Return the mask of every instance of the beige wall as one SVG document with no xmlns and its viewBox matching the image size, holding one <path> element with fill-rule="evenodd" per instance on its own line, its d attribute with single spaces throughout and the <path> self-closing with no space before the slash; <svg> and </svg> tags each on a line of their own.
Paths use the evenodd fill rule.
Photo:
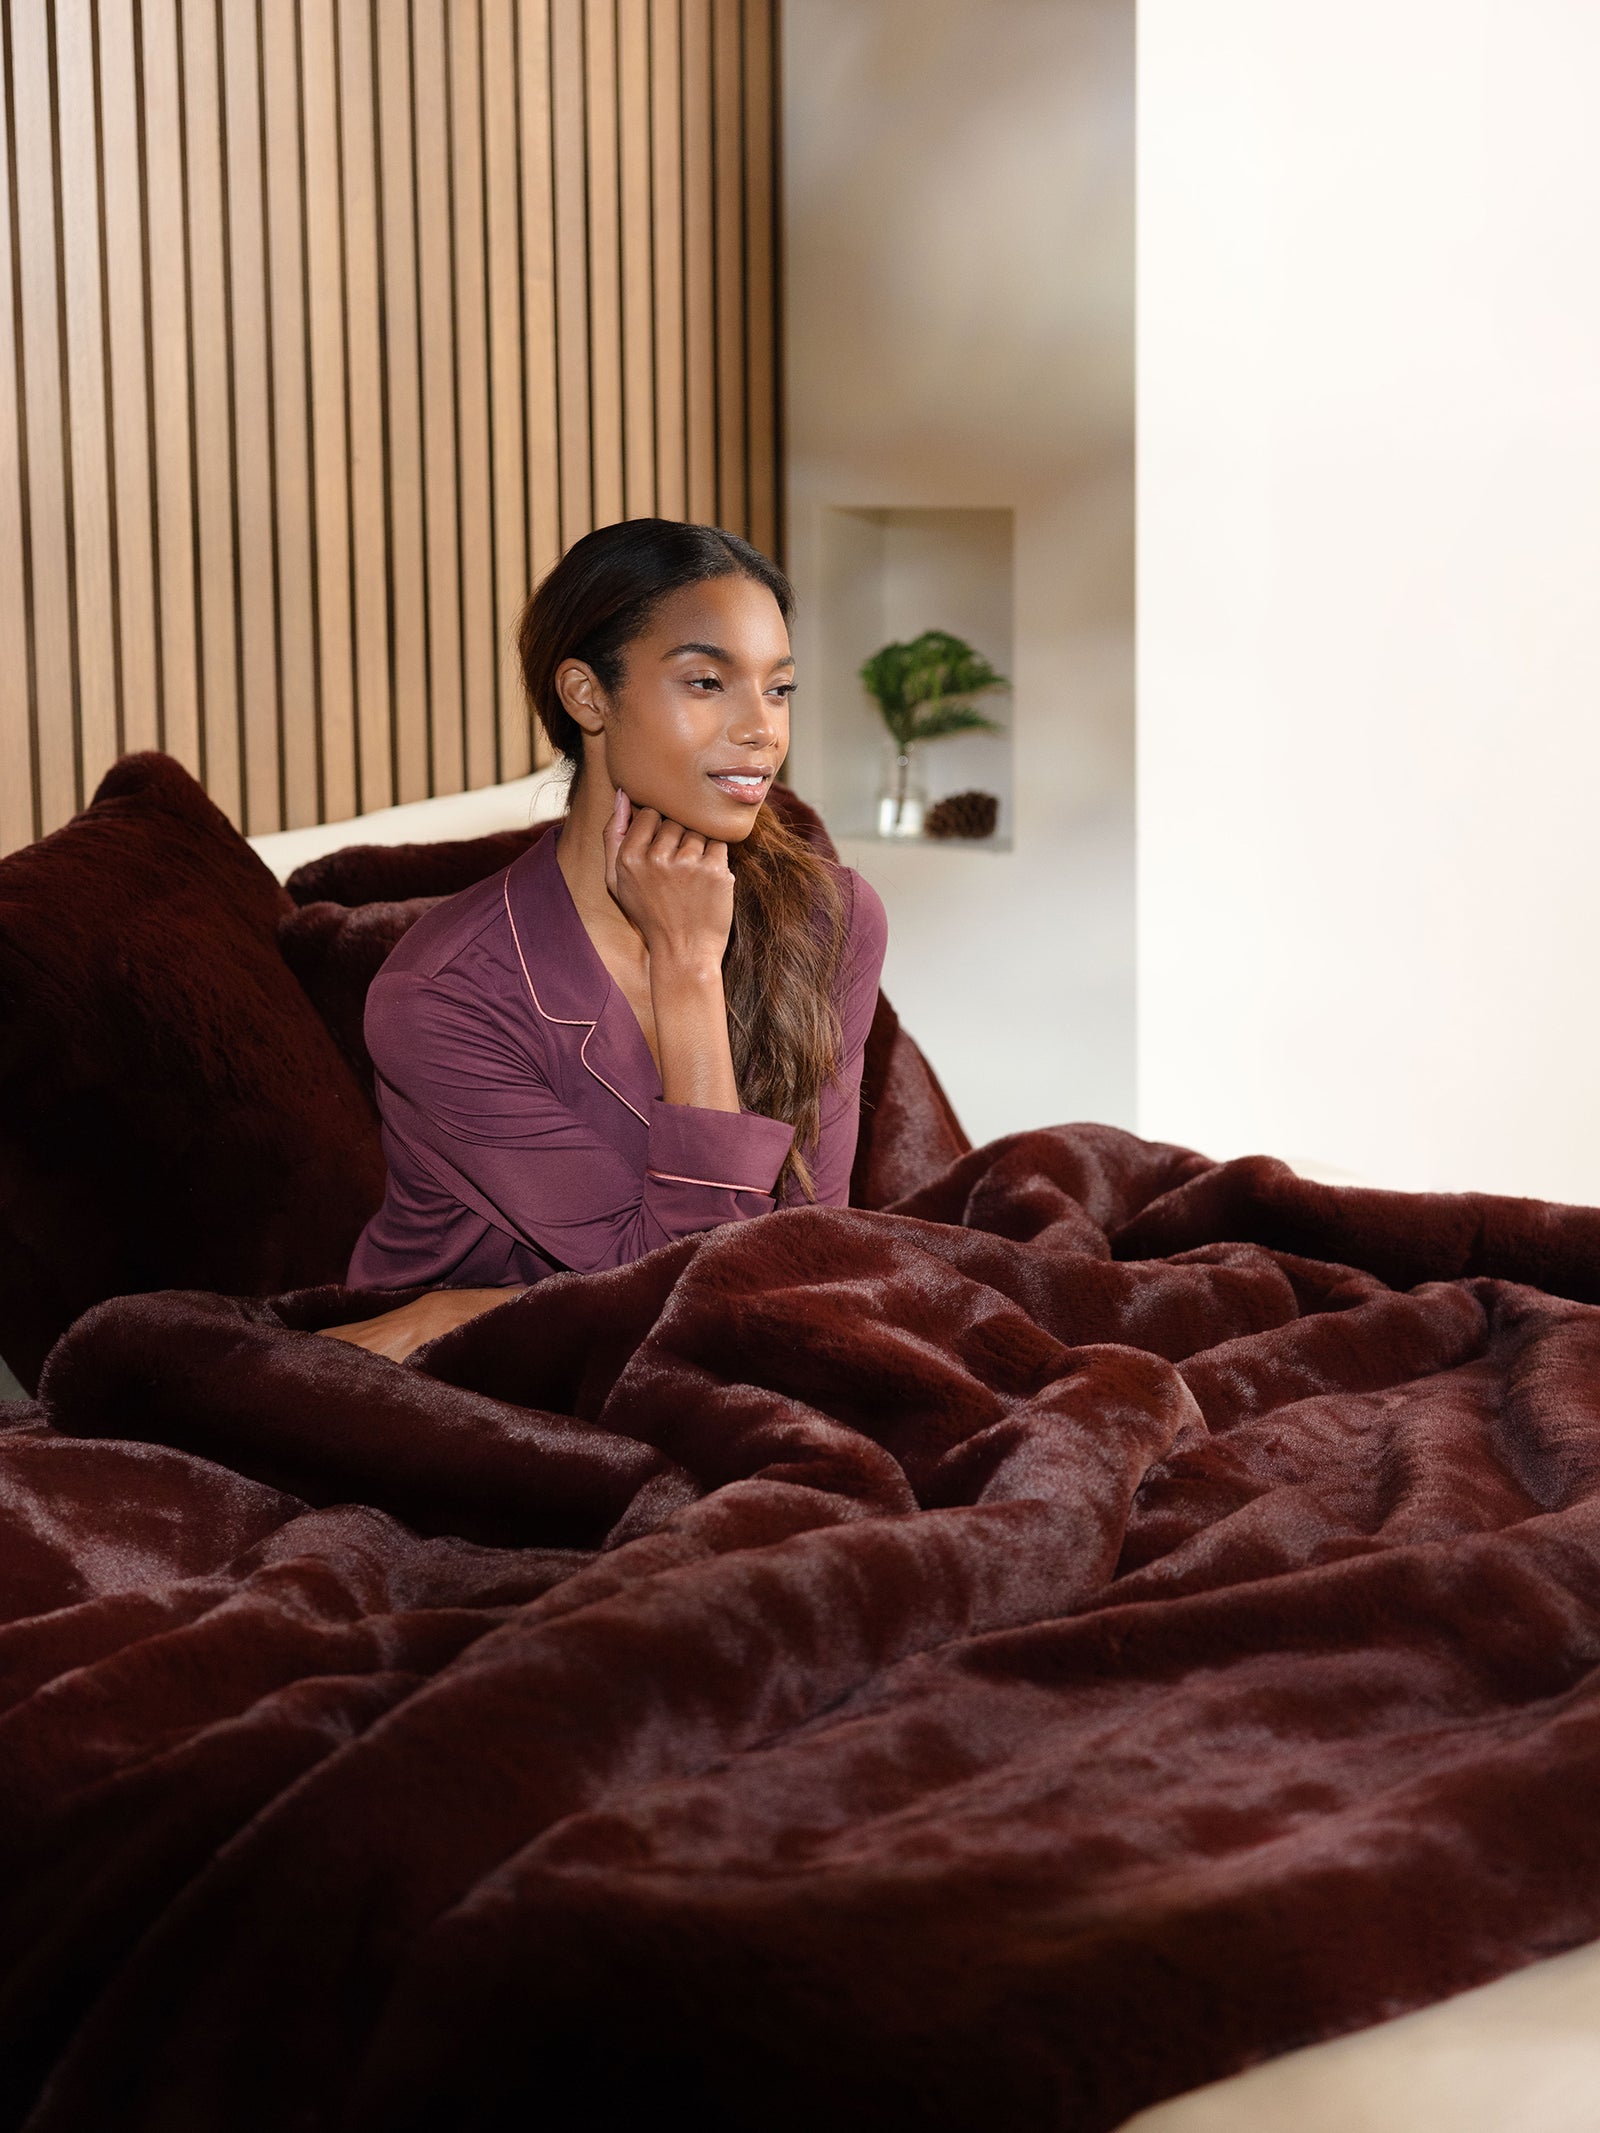
<svg viewBox="0 0 1600 2133">
<path fill-rule="evenodd" d="M 1312 1159 L 1397 1187 L 1500 1191 L 1599 1203 L 1600 901 L 1600 286 L 1593 265 L 1600 222 L 1600 11 L 1561 0 L 1351 0 L 1337 9 L 1286 8 L 1272 0 L 1144 0 L 1140 32 L 1140 1129 L 1228 1155 L 1256 1150 Z"/>
<path fill-rule="evenodd" d="M 160 745 L 187 763 L 239 827 L 263 833 L 516 777 L 528 769 L 530 740 L 508 636 L 531 582 L 588 527 L 642 512 L 720 520 L 772 548 L 779 539 L 774 0 L 137 0 L 5 0 L 5 206 L 0 240 L 0 851 L 65 821 L 122 750 Z"/>
<path fill-rule="evenodd" d="M 1014 525 L 1011 632 L 1016 690 L 996 707 L 1011 728 L 1012 849 L 1001 851 L 846 842 L 845 853 L 884 894 L 892 930 L 884 987 L 935 1064 L 974 1137 L 1077 1117 L 1133 1123 L 1133 0 L 785 0 L 784 83 L 791 561 L 802 603 L 791 776 L 819 800 L 838 789 L 839 754 L 878 748 L 870 705 L 828 658 L 829 507 L 1010 510 Z"/>
</svg>

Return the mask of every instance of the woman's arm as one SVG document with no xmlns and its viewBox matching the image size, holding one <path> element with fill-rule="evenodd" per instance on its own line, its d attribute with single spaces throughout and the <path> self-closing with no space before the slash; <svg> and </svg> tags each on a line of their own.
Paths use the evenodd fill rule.
<svg viewBox="0 0 1600 2133">
<path fill-rule="evenodd" d="M 320 1333 L 400 1362 L 419 1346 L 528 1290 L 520 1288 L 436 1289 L 390 1311 L 369 1319 L 317 1329 Z"/>
<path fill-rule="evenodd" d="M 651 956 L 650 983 L 664 1101 L 669 1103 L 734 1113 L 741 1109 L 731 1056 L 722 968 L 660 952 Z"/>
<path fill-rule="evenodd" d="M 540 1035 L 536 1021 L 526 1032 L 511 1025 L 459 975 L 379 974 L 369 992 L 365 1028 L 386 1124 L 436 1190 L 483 1216 L 503 1234 L 532 1244 L 559 1266 L 585 1272 L 617 1266 L 688 1234 L 771 1210 L 775 1180 L 794 1136 L 792 1125 L 760 1114 L 651 1099 L 639 1106 L 644 1128 L 636 1133 L 622 1112 L 610 1130 L 617 1097 L 600 1092 L 606 1122 L 573 1109 L 553 1087 L 527 1038 Z"/>
<path fill-rule="evenodd" d="M 887 918 L 880 898 L 862 876 L 853 875 L 848 979 L 841 1004 L 843 1035 L 840 1072 L 825 1092 L 813 1170 L 817 1205 L 845 1206 L 857 1138 L 863 1054 L 874 1011 L 887 942 Z M 567 1264 L 587 1269 L 622 1263 L 650 1248 L 653 1229 L 684 1234 L 705 1227 L 716 1189 L 687 1179 L 648 1178 L 635 1206 L 612 1217 L 598 1237 L 587 1224 L 581 1234 L 560 1236 L 545 1226 L 535 1235 L 536 1210 L 527 1204 L 525 1233 Z M 398 1361 L 439 1335 L 526 1291 L 518 1288 L 435 1289 L 393 1311 L 321 1332 Z M 464 1164 L 484 1192 L 499 1189 L 508 1215 L 515 1220 L 528 1179 L 536 1174 L 525 1147 L 501 1155 L 492 1142 L 476 1149 L 452 1139 L 448 1145 L 451 1162 Z M 653 1130 L 658 1137 L 668 1125 L 689 1136 L 720 1130 L 689 1099 L 679 1096 L 660 1105 Z M 513 1128 L 518 1113 L 506 1110 L 507 1081 L 498 1075 L 483 1090 L 477 1121 Z M 410 1018 L 410 1038 L 396 1050 L 412 1071 L 428 1057 L 431 1022 Z M 770 1191 L 742 1193 L 711 1220 L 732 1219 L 773 1206 Z M 783 1128 L 772 1133 L 762 1161 L 776 1169 L 788 1144 L 779 1145 Z M 695 1162 L 704 1152 L 687 1142 L 672 1163 Z M 487 1071 L 493 1054 L 477 1047 L 478 1070 Z M 759 1126 L 756 1114 L 742 1114 L 749 1124 L 735 1130 L 747 1135 Z M 518 1073 L 519 1101 L 526 1106 L 526 1075 Z M 601 1151 L 591 1149 L 586 1158 L 592 1168 Z M 776 1129 L 780 1122 L 760 1120 L 759 1128 Z M 674 997 L 663 989 L 670 1013 Z"/>
<path fill-rule="evenodd" d="M 741 1107 L 731 1054 L 722 968 L 733 916 L 734 884 L 725 842 L 709 839 L 647 808 L 634 809 L 620 790 L 604 836 L 606 887 L 642 937 L 649 955 L 650 989 L 665 1102 L 736 1113 Z"/>
</svg>

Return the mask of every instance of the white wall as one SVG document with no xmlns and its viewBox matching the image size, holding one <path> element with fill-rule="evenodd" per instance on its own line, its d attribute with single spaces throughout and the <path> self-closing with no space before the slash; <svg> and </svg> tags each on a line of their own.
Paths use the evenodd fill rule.
<svg viewBox="0 0 1600 2133">
<path fill-rule="evenodd" d="M 938 1070 L 973 1138 L 1078 1117 L 1133 1124 L 1132 297 L 1133 0 L 785 0 L 784 23 L 789 559 L 800 597 L 791 779 L 822 805 L 830 787 L 828 752 L 872 731 L 870 703 L 824 679 L 826 509 L 1005 509 L 1015 513 L 1011 628 L 1015 690 L 991 706 L 1012 727 L 1013 849 L 994 851 L 844 840 L 840 850 L 884 895 L 892 932 L 884 988 Z"/>
<path fill-rule="evenodd" d="M 1384 1184 L 1600 1199 L 1600 244 L 1600 8 L 1577 0 L 1358 0 L 1294 7 L 1277 0 L 1141 0 L 1139 35 L 1139 1130 L 1227 1155 L 1253 1150 L 1322 1160 Z"/>
</svg>

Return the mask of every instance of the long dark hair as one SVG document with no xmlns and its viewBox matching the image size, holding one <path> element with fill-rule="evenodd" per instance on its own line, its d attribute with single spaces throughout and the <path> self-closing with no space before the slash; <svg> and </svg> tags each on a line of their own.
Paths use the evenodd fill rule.
<svg viewBox="0 0 1600 2133">
<path fill-rule="evenodd" d="M 847 934 L 843 901 L 834 871 L 766 804 L 745 840 L 727 848 L 735 883 L 734 916 L 723 964 L 731 1055 L 743 1107 L 794 1124 L 794 1140 L 775 1185 L 779 1199 L 791 1174 L 807 1199 L 815 1197 L 811 1170 L 825 1085 L 837 1069 L 842 1035 L 834 990 Z M 519 620 L 517 642 L 523 680 L 533 710 L 557 753 L 583 768 L 583 734 L 556 694 L 555 675 L 563 662 L 574 657 L 590 666 L 609 695 L 621 687 L 627 645 L 642 633 L 665 596 L 706 579 L 740 574 L 768 587 L 788 626 L 796 601 L 785 573 L 750 543 L 722 528 L 658 518 L 636 518 L 600 528 L 579 539 L 536 587 Z"/>
</svg>

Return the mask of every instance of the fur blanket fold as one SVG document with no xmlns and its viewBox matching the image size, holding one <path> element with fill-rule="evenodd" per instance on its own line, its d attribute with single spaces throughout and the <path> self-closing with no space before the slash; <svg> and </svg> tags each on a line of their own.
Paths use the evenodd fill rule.
<svg viewBox="0 0 1600 2133">
<path fill-rule="evenodd" d="M 393 1302 L 322 1287 L 263 1301 L 173 1291 L 100 1303 L 62 1336 L 0 1450 L 12 1540 L 0 1569 L 0 2124 L 39 2133 L 487 2133 L 533 2127 L 1104 2133 L 1140 2107 L 1274 2053 L 1422 2005 L 1600 1932 L 1600 1211 L 1475 1195 L 1392 1194 L 1310 1184 L 1262 1156 L 1228 1164 L 1101 1126 L 1068 1125 L 991 1142 L 887 1210 L 786 1209 L 593 1276 L 559 1275 L 397 1365 L 313 1334 Z"/>
</svg>

